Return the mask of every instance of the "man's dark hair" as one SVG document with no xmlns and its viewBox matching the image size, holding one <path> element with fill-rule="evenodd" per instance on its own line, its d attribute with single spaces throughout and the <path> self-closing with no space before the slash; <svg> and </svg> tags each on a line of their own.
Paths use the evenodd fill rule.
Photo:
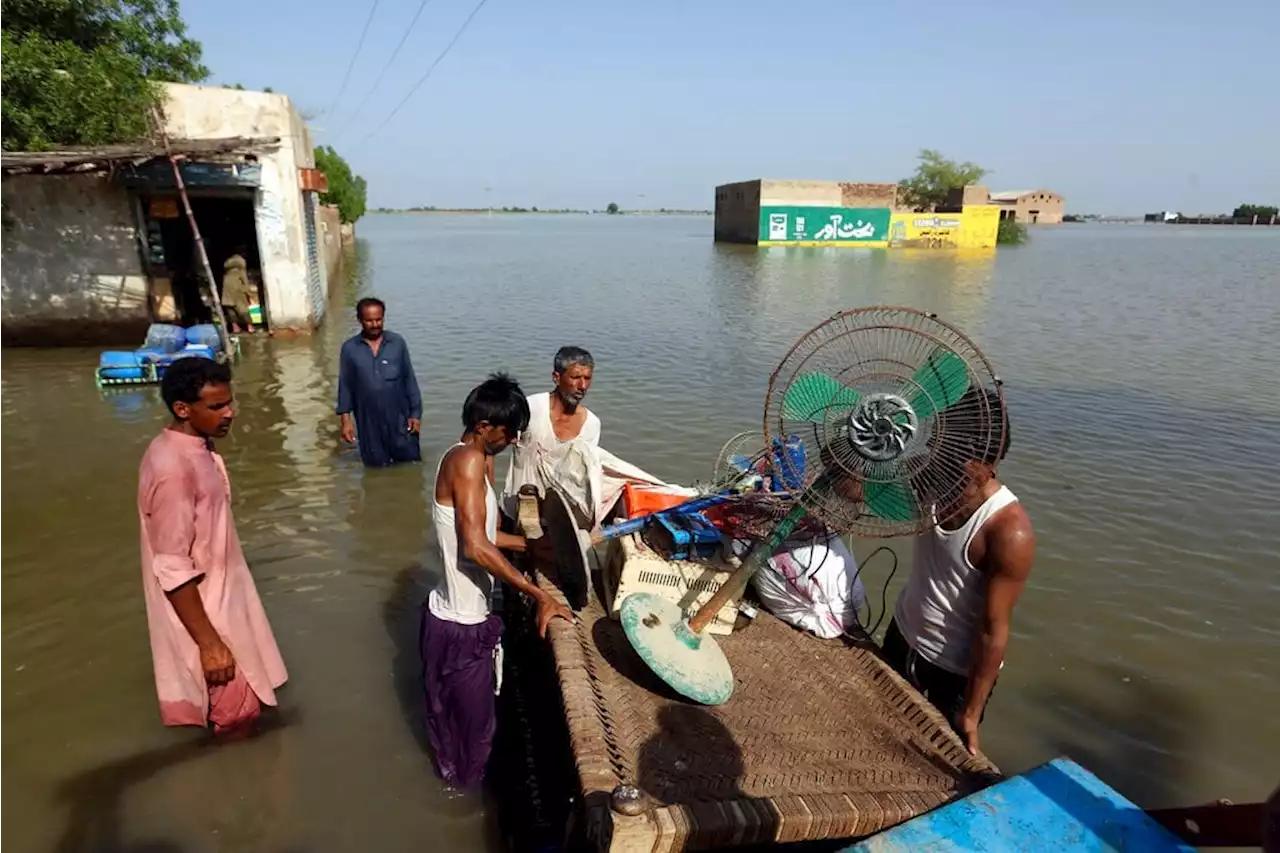
<svg viewBox="0 0 1280 853">
<path fill-rule="evenodd" d="M 355 308 L 356 314 L 358 319 L 363 319 L 363 312 L 365 308 L 375 306 L 381 309 L 385 315 L 386 309 L 383 301 L 375 297 L 364 297 L 357 301 Z"/>
<path fill-rule="evenodd" d="M 504 372 L 491 373 L 487 380 L 474 388 L 467 397 L 462 410 L 462 420 L 466 431 L 471 432 L 482 422 L 498 427 L 505 427 L 508 436 L 512 438 L 527 428 L 530 420 L 530 411 L 526 397 L 518 383 Z"/>
<path fill-rule="evenodd" d="M 993 388 L 976 387 L 970 389 L 951 407 L 944 412 L 944 418 L 955 424 L 955 429 L 971 432 L 971 458 L 992 466 L 1006 457 L 1011 441 L 1011 431 L 1007 411 L 1001 394 Z"/>
<path fill-rule="evenodd" d="M 594 360 L 590 352 L 584 348 L 573 346 L 563 346 L 556 352 L 553 362 L 553 368 L 554 372 L 562 374 L 571 366 L 578 365 L 594 369 Z"/>
<path fill-rule="evenodd" d="M 210 384 L 230 384 L 232 377 L 229 365 L 200 357 L 188 357 L 175 360 L 166 370 L 161 380 L 161 395 L 171 413 L 176 417 L 174 407 L 177 402 L 193 404 L 199 401 L 202 389 Z"/>
</svg>

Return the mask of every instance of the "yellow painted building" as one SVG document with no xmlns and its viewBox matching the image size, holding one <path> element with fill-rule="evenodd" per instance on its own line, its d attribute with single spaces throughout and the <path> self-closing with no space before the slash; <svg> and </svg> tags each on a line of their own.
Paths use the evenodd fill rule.
<svg viewBox="0 0 1280 853">
<path fill-rule="evenodd" d="M 889 245 L 893 247 L 922 248 L 995 248 L 999 221 L 999 207 L 994 205 L 967 205 L 958 213 L 933 213 L 895 212 L 890 216 Z"/>
</svg>

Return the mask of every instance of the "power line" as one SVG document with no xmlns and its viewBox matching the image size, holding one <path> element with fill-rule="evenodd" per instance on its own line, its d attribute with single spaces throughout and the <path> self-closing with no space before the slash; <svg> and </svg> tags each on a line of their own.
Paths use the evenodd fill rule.
<svg viewBox="0 0 1280 853">
<path fill-rule="evenodd" d="M 397 45 L 377 76 L 373 84 L 355 110 L 334 137 L 335 140 L 343 135 L 348 128 L 352 125 L 378 87 L 414 29 L 426 6 L 432 0 L 422 0 L 418 7 L 416 12 Z"/>
<path fill-rule="evenodd" d="M 476 6 L 444 49 L 436 58 L 424 74 L 415 84 L 391 112 L 374 130 L 364 137 L 362 141 L 370 139 L 382 130 L 398 113 L 418 90 L 429 78 L 435 69 L 450 51 L 488 0 L 479 0 Z"/>
<path fill-rule="evenodd" d="M 374 0 L 370 12 L 359 37 L 355 51 L 352 56 L 332 106 L 326 111 L 326 115 L 331 117 L 347 87 L 355 64 L 361 50 L 370 25 L 375 15 L 379 0 Z"/>
</svg>

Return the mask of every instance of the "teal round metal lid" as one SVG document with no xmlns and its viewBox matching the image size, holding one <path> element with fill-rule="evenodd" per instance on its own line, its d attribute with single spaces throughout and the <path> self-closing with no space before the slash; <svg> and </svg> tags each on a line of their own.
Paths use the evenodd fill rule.
<svg viewBox="0 0 1280 853">
<path fill-rule="evenodd" d="M 679 606 L 675 603 L 650 593 L 637 592 L 626 597 L 620 608 L 620 620 L 629 642 L 648 666 L 671 687 L 686 698 L 707 705 L 724 704 L 732 694 L 734 685 L 732 670 L 722 650 L 708 634 L 693 634 Z"/>
</svg>

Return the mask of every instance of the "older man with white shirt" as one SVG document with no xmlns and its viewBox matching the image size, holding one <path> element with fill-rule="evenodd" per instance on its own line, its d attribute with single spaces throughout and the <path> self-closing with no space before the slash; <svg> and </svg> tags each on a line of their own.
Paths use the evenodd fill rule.
<svg viewBox="0 0 1280 853">
<path fill-rule="evenodd" d="M 529 395 L 530 423 L 518 440 L 504 489 L 502 507 L 504 515 L 513 523 L 519 517 L 519 494 L 524 486 L 535 486 L 540 496 L 545 496 L 546 482 L 544 462 L 550 458 L 558 458 L 567 443 L 577 441 L 598 449 L 601 430 L 600 419 L 582 404 L 591 384 L 594 370 L 594 358 L 586 349 L 574 346 L 563 346 L 556 352 L 553 362 L 553 391 Z"/>
</svg>

